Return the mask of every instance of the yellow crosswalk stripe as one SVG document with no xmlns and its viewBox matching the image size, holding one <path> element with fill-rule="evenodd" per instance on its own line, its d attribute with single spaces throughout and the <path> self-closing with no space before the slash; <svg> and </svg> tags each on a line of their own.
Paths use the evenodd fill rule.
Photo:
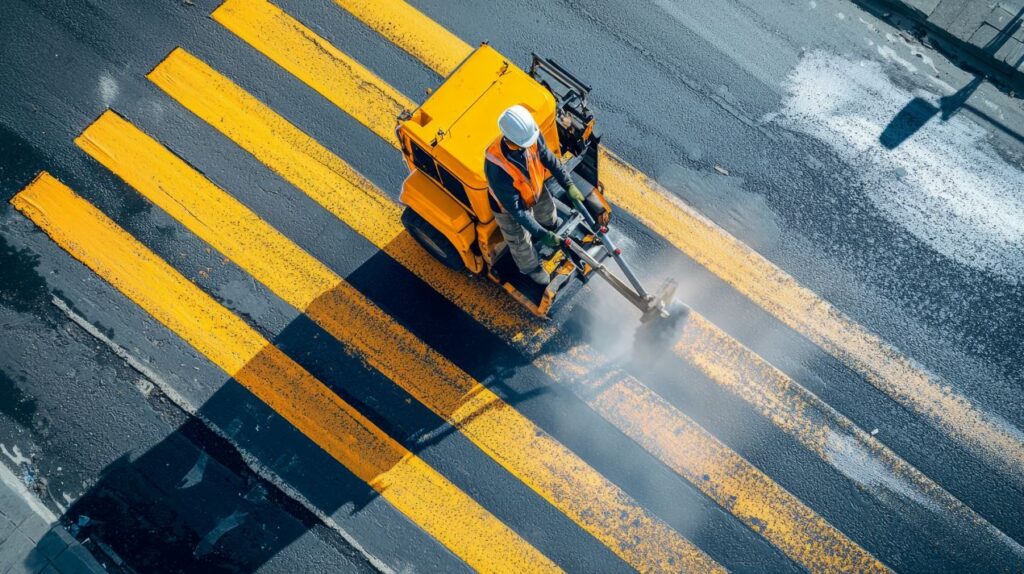
<svg viewBox="0 0 1024 574">
<path fill-rule="evenodd" d="M 243 109 L 245 113 L 214 123 L 219 129 L 356 230 L 371 229 L 377 234 L 375 244 L 455 303 L 514 343 L 523 329 L 532 329 L 533 321 L 501 312 L 516 306 L 503 305 L 504 295 L 484 281 L 452 273 L 430 258 L 403 232 L 397 209 L 378 210 L 379 201 L 389 201 L 386 195 L 366 181 L 359 190 L 350 188 L 344 182 L 353 180 L 351 167 L 325 149 L 307 146 L 308 137 L 219 74 L 212 76 L 164 79 L 175 88 L 168 92 L 207 121 L 227 117 L 231 109 Z M 734 507 L 732 500 L 750 501 L 749 510 L 736 515 L 812 571 L 878 571 L 884 568 L 873 557 L 740 457 L 719 443 L 682 413 L 664 403 L 641 419 L 651 427 L 689 430 L 690 441 L 682 441 L 665 432 L 655 435 L 636 432 L 641 426 L 627 416 L 645 412 L 646 406 L 637 400 L 619 411 L 599 410 L 609 420 L 662 460 L 673 460 L 669 465 L 726 508 Z M 550 356 L 537 363 L 557 381 L 564 381 L 582 365 L 601 363 L 599 357 L 589 356 L 578 362 Z M 637 381 L 625 375 L 609 385 L 631 399 L 651 398 L 652 394 Z M 265 35 L 291 54 L 302 54 L 301 48 L 277 34 Z M 318 67 L 312 74 L 326 74 L 330 81 L 345 81 L 346 75 Z M 332 167 L 316 172 L 324 178 L 311 186 L 310 171 L 316 165 Z M 701 452 L 715 454 L 706 458 L 688 456 L 694 443 L 701 443 Z M 248 134 L 275 134 L 277 141 L 256 138 Z M 235 93 L 238 97 L 229 103 L 213 98 Z M 593 406 L 596 400 L 590 391 L 579 396 Z M 281 24 L 288 17 L 274 14 L 274 23 Z M 318 39 L 320 50 L 330 50 L 329 44 Z M 291 156 L 282 156 L 281 149 L 293 149 Z M 345 204 L 345 211 L 335 208 L 337 203 Z M 725 476 L 721 470 L 728 468 L 733 475 Z M 502 323 L 495 323 L 493 317 L 502 316 Z M 345 56 L 331 54 L 332 61 Z M 311 31 L 301 32 L 307 38 Z M 190 86 L 186 93 L 180 87 Z"/>
<path fill-rule="evenodd" d="M 968 399 L 846 315 L 792 277 L 610 151 L 602 149 L 602 178 L 615 205 L 631 213 L 641 222 L 785 324 L 840 360 L 896 402 L 928 418 L 934 426 L 1013 478 L 1024 476 L 1024 432 L 980 409 Z M 336 4 L 441 75 L 446 76 L 473 50 L 468 44 L 402 0 L 379 2 L 371 0 L 335 0 Z M 412 109 L 404 97 L 395 101 Z"/>
<path fill-rule="evenodd" d="M 676 354 L 696 366 L 718 384 L 740 397 L 779 428 L 792 436 L 823 460 L 848 476 L 851 471 L 855 480 L 862 465 L 870 464 L 883 471 L 882 484 L 921 503 L 925 508 L 941 510 L 963 527 L 975 527 L 987 532 L 991 538 L 1024 557 L 1024 547 L 1008 536 L 900 456 L 815 395 L 698 314 L 691 314 L 674 349 Z"/>
<path fill-rule="evenodd" d="M 454 485 L 413 454 L 402 447 L 287 356 L 61 182 L 44 172 L 12 200 L 13 205 L 46 232 L 54 241 L 240 383 L 375 490 L 391 504 L 477 570 L 498 572 L 555 571 L 560 570 L 548 559 Z"/>
<path fill-rule="evenodd" d="M 354 288 L 167 149 L 113 112 L 106 112 L 76 140 L 79 146 L 181 223 L 346 345 L 349 349 L 455 427 L 501 465 L 639 571 L 720 571 L 719 565 L 628 496 L 624 492 L 478 382 L 406 330 Z M 180 85 L 200 86 L 216 72 L 180 49 L 175 51 L 149 77 L 164 88 L 164 78 L 174 77 Z M 221 122 L 235 122 L 237 115 L 260 113 L 252 105 L 224 111 Z M 238 87 L 211 86 L 227 98 L 238 98 Z"/>
<path fill-rule="evenodd" d="M 870 571 L 867 565 L 853 567 L 844 549 L 853 544 L 821 518 L 807 519 L 801 502 L 787 493 L 779 493 L 768 477 L 712 439 L 705 438 L 706 432 L 656 394 L 588 346 L 581 344 L 557 358 L 541 357 L 534 363 L 557 381 L 571 385 L 599 413 L 682 476 L 686 478 L 810 571 Z M 885 502 L 893 491 L 910 498 L 932 511 L 940 510 L 962 527 L 977 527 L 1022 557 L 1023 547 L 867 432 L 697 313 L 691 313 L 674 348 L 676 354 L 700 369 L 713 381 L 745 401 L 769 421 L 840 472 L 859 482 L 864 464 L 878 469 L 875 477 L 883 487 L 872 485 L 871 492 Z M 735 501 L 743 499 L 748 503 L 737 507 Z M 877 561 L 869 566 L 883 568 Z M 804 544 L 812 540 L 810 551 Z"/>
<path fill-rule="evenodd" d="M 585 360 L 593 360 L 601 376 L 582 374 L 572 382 L 585 392 L 590 406 L 674 471 L 695 485 L 705 494 L 810 572 L 889 572 L 886 566 L 765 474 L 716 439 L 698 424 L 632 376 L 615 369 L 606 372 L 590 349 L 581 346 L 569 352 L 576 360 L 572 366 L 563 359 L 544 357 L 534 363 L 561 383 L 568 383 L 572 377 L 566 375 Z"/>
<path fill-rule="evenodd" d="M 333 0 L 340 6 L 375 31 L 422 62 L 441 76 L 448 76 L 468 56 L 472 49 L 466 42 L 403 0 L 398 0 L 384 3 L 377 0 Z"/>
<path fill-rule="evenodd" d="M 682 415 L 665 400 L 637 382 L 619 374 L 614 374 L 611 379 L 597 379 L 592 386 L 597 394 L 593 402 L 596 409 L 606 417 L 634 423 L 623 430 L 629 436 L 654 447 L 652 452 L 674 470 L 695 484 L 710 483 L 703 490 L 720 505 L 752 527 L 810 572 L 888 572 L 885 566 L 784 489 L 712 437 L 708 432 Z M 694 458 L 704 462 L 699 465 L 693 464 Z M 626 380 L 615 381 L 616 376 Z"/>
<path fill-rule="evenodd" d="M 692 340 L 702 343 L 675 347 L 676 355 L 699 367 L 710 379 L 747 401 L 763 415 L 833 466 L 838 452 L 870 453 L 882 462 L 892 481 L 914 490 L 929 504 L 942 509 L 965 525 L 974 525 L 984 529 L 1002 543 L 1023 551 L 1018 544 L 852 422 L 696 313 L 692 313 L 686 333 Z M 273 39 L 274 46 L 287 45 L 290 49 L 283 53 L 261 43 L 255 46 L 261 51 L 279 59 L 279 65 L 289 70 L 310 65 L 317 73 L 305 75 L 311 86 L 334 103 L 351 114 L 354 108 L 342 94 L 359 99 L 362 86 L 375 96 L 369 101 L 382 105 L 373 116 L 352 114 L 354 118 L 396 146 L 387 122 L 400 109 L 409 105 L 406 98 L 372 73 L 296 21 L 270 9 L 273 19 L 263 21 L 286 26 L 269 35 L 252 13 L 233 22 L 239 3 L 230 0 L 213 16 L 251 42 Z M 555 382 L 580 383 L 579 374 L 585 374 L 604 361 L 592 352 L 579 348 L 576 353 L 587 357 L 574 361 L 561 359 L 558 368 L 547 368 Z M 426 263 L 420 262 L 420 268 L 409 266 L 451 300 L 461 305 L 466 297 L 463 291 L 451 292 L 452 285 L 440 279 L 445 275 L 437 265 L 429 278 L 423 274 Z M 544 340 L 544 329 L 532 328 L 526 335 L 514 335 L 512 340 L 527 350 L 533 349 L 530 340 Z M 640 444 L 653 453 L 666 451 L 667 445 L 653 443 L 655 437 L 631 435 Z M 321 53 L 298 46 L 296 32 L 307 39 L 314 39 Z M 628 434 L 631 427 L 628 421 L 608 419 Z M 287 177 L 288 165 L 267 164 Z M 318 189 L 302 188 L 313 198 L 323 195 Z M 329 85 L 324 78 L 347 87 L 347 92 Z M 707 493 L 718 485 L 696 483 Z M 269 5 L 266 1 L 253 0 L 245 6 Z M 773 540 L 781 549 L 793 541 Z M 490 315 L 484 314 L 476 318 L 487 325 Z M 590 402 L 591 396 L 574 388 L 583 399 Z M 661 421 L 667 426 L 684 424 L 677 421 Z M 626 377 L 621 384 L 640 384 Z M 478 307 L 481 298 L 472 296 L 472 303 Z M 730 353 L 716 352 L 722 349 L 731 349 Z M 259 157 L 260 152 L 249 149 Z"/>
</svg>

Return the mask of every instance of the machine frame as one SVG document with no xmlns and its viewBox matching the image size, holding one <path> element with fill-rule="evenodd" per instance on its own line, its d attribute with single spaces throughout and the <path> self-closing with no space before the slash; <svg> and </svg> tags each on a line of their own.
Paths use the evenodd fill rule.
<svg viewBox="0 0 1024 574">
<path fill-rule="evenodd" d="M 588 217 L 568 205 L 559 186 L 550 186 L 563 224 L 555 233 L 569 241 L 559 248 L 549 248 L 535 241 L 544 269 L 550 274 L 550 284 L 544 288 L 517 271 L 492 214 L 484 172 L 485 150 L 500 134 L 497 123 L 500 113 L 512 105 L 524 105 L 535 117 L 547 144 L 562 160 L 584 195 L 595 194 L 610 215 L 598 174 L 598 147 L 601 141 L 586 100 L 591 88 L 552 60 L 533 54 L 529 72 L 524 72 L 485 42 L 463 61 L 417 109 L 401 112 L 395 132 L 410 172 L 403 185 L 400 200 L 406 207 L 401 220 L 410 234 L 427 251 L 450 268 L 487 276 L 539 317 L 547 317 L 557 296 L 576 281 L 585 282 L 599 263 L 610 255 L 587 223 Z"/>
</svg>

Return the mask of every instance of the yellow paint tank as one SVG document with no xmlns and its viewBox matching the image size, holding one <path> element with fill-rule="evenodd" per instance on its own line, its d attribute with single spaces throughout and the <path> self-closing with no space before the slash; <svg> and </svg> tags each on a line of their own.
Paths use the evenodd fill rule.
<svg viewBox="0 0 1024 574">
<path fill-rule="evenodd" d="M 514 104 L 522 105 L 532 112 L 549 146 L 554 150 L 559 150 L 558 137 L 555 121 L 556 104 L 553 95 L 547 89 L 489 45 L 483 44 L 468 57 L 421 106 L 412 112 L 411 117 L 400 125 L 400 133 L 408 136 L 410 140 L 431 153 L 436 161 L 447 169 L 467 187 L 479 190 L 487 188 L 483 171 L 485 148 L 499 136 L 498 119 L 503 111 Z"/>
</svg>

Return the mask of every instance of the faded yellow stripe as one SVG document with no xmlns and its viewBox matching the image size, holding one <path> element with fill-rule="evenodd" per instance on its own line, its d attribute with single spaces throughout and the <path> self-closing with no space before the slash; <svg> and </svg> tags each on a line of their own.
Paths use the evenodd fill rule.
<svg viewBox="0 0 1024 574">
<path fill-rule="evenodd" d="M 621 428 L 626 435 L 644 444 L 669 467 L 695 484 L 708 484 L 700 489 L 717 503 L 744 522 L 811 572 L 889 572 L 884 565 L 756 468 L 716 440 L 695 422 L 684 416 L 666 401 L 628 375 L 616 373 L 614 377 L 595 382 L 595 390 L 599 392 L 594 401 L 595 408 L 606 417 L 633 423 Z M 694 459 L 702 461 L 699 465 L 692 464 Z"/>
<path fill-rule="evenodd" d="M 611 152 L 606 151 L 601 157 L 604 183 L 615 191 L 615 203 L 632 213 L 637 219 L 767 311 L 862 375 L 874 386 L 910 410 L 924 415 L 939 429 L 983 458 L 1018 476 L 1024 471 L 1024 443 L 1018 430 L 992 419 L 963 396 L 936 377 L 917 367 L 877 336 L 852 320 L 776 266 L 687 205 Z"/>
<path fill-rule="evenodd" d="M 454 426 L 510 472 L 637 569 L 645 571 L 667 571 L 681 567 L 695 572 L 720 568 L 711 559 L 646 510 L 574 454 L 380 310 L 355 289 L 160 144 L 112 112 L 106 112 L 76 140 L 79 146 L 221 253 L 237 263 L 276 294 L 308 316 L 374 367 Z M 156 82 L 179 66 L 201 66 L 209 73 L 217 73 L 179 50 L 150 74 Z"/>
<path fill-rule="evenodd" d="M 416 456 L 410 453 L 252 329 L 80 197 L 45 172 L 12 200 L 12 204 L 45 231 L 54 241 L 256 395 L 319 446 L 379 492 L 381 496 L 475 569 L 498 572 L 559 571 L 553 563 Z"/>
<path fill-rule="evenodd" d="M 736 515 L 789 555 L 815 571 L 852 571 L 859 565 L 873 562 L 876 569 L 884 568 L 862 549 L 812 512 L 796 498 L 777 486 L 775 491 L 744 490 L 762 483 L 763 474 L 734 454 L 729 460 L 739 478 L 728 481 L 718 481 L 713 462 L 688 456 L 689 447 L 665 434 L 654 436 L 634 433 L 638 422 L 619 412 L 598 408 L 594 393 L 587 387 L 578 395 L 654 455 L 675 462 L 669 465 L 686 478 L 709 476 L 709 480 L 698 480 L 693 483 L 720 504 L 732 499 L 763 501 Z M 314 187 L 304 186 L 299 168 L 308 162 L 297 156 L 309 152 L 303 143 L 308 137 L 241 91 L 236 106 L 247 111 L 243 116 L 233 116 L 230 109 L 211 108 L 195 112 L 208 119 L 229 117 L 233 120 L 214 124 L 235 141 L 246 140 L 247 123 L 266 116 L 278 138 L 277 142 L 265 141 L 246 149 L 334 213 L 348 225 L 358 228 L 364 222 L 347 219 L 346 213 L 331 209 L 331 202 L 344 201 L 350 212 L 358 210 L 375 219 L 375 230 L 388 226 L 398 234 L 402 227 L 397 213 L 373 214 L 374 204 L 366 204 L 362 210 L 355 205 L 361 203 L 370 191 L 386 198 L 382 192 L 372 187 L 354 194 L 340 194 L 336 191 L 340 186 L 329 178 Z M 407 234 L 402 234 L 392 243 L 378 245 L 427 283 L 513 344 L 523 348 L 538 330 L 532 319 L 516 321 L 516 317 L 504 315 L 501 323 L 492 320 L 504 309 L 518 307 L 507 303 L 504 293 L 492 290 L 490 283 L 450 272 L 424 253 Z M 606 361 L 592 353 L 575 361 L 547 358 L 534 362 L 558 382 L 571 383 L 571 376 Z M 642 420 L 648 425 L 659 428 L 700 428 L 677 410 L 656 409 Z M 196 77 L 189 85 L 205 86 L 222 94 L 239 92 L 234 85 L 222 77 Z M 310 54 L 277 35 L 262 31 L 259 37 L 274 40 L 275 45 L 288 47 L 283 54 Z M 693 435 L 709 442 L 701 448 L 707 452 L 729 452 L 725 447 L 705 433 Z M 249 18 L 247 26 L 281 25 L 284 16 L 272 11 L 273 17 L 260 24 Z M 320 67 L 305 76 L 312 78 L 342 75 L 327 67 Z M 300 24 L 291 20 L 285 29 L 309 39 L 312 31 L 296 31 Z M 189 106 L 210 100 L 202 91 L 189 95 Z M 286 159 L 270 149 L 291 148 L 296 157 Z M 313 37 L 321 53 L 331 53 L 324 40 Z M 808 536 L 818 542 L 810 551 L 805 548 Z M 355 85 L 380 80 L 364 75 Z M 221 12 L 221 19 L 230 18 L 234 11 Z M 332 165 L 341 159 L 333 158 L 321 162 Z M 763 529 L 761 524 L 781 525 L 775 528 Z M 355 67 L 347 62 L 344 69 L 351 71 Z M 307 68 L 319 61 L 312 57 Z M 522 331 L 530 332 L 531 336 L 521 336 Z"/>
<path fill-rule="evenodd" d="M 907 358 L 875 334 L 861 326 L 746 245 L 664 189 L 634 167 L 603 148 L 601 160 L 602 179 L 617 207 L 624 209 L 683 252 L 780 320 L 843 362 L 892 399 L 911 410 L 927 417 L 937 428 L 1013 477 L 1024 477 L 1024 439 L 1020 430 L 980 410 L 970 400 Z M 342 8 L 444 77 L 473 50 L 464 41 L 452 39 L 450 32 L 403 1 L 335 0 Z M 446 42 L 434 42 L 426 32 L 440 34 L 446 32 Z M 407 106 L 402 97 L 396 105 Z M 374 126 L 380 119 L 368 119 Z"/>
<path fill-rule="evenodd" d="M 675 354 L 696 366 L 718 384 L 740 397 L 778 427 L 794 437 L 804 446 L 845 474 L 859 469 L 849 469 L 851 464 L 858 466 L 869 460 L 885 472 L 878 474 L 885 489 L 894 489 L 911 497 L 926 507 L 940 509 L 964 527 L 977 527 L 987 532 L 992 538 L 1024 556 L 1024 548 L 893 451 L 798 383 L 698 314 L 691 313 L 675 346 Z"/>
</svg>

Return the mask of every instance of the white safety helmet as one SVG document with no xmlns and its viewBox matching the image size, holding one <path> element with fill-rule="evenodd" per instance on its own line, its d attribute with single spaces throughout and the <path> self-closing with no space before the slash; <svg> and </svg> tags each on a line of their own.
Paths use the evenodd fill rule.
<svg viewBox="0 0 1024 574">
<path fill-rule="evenodd" d="M 520 105 L 514 105 L 505 110 L 499 118 L 498 124 L 502 134 L 511 142 L 521 147 L 530 147 L 537 141 L 540 133 L 538 125 L 530 112 L 524 107 Z"/>
</svg>

